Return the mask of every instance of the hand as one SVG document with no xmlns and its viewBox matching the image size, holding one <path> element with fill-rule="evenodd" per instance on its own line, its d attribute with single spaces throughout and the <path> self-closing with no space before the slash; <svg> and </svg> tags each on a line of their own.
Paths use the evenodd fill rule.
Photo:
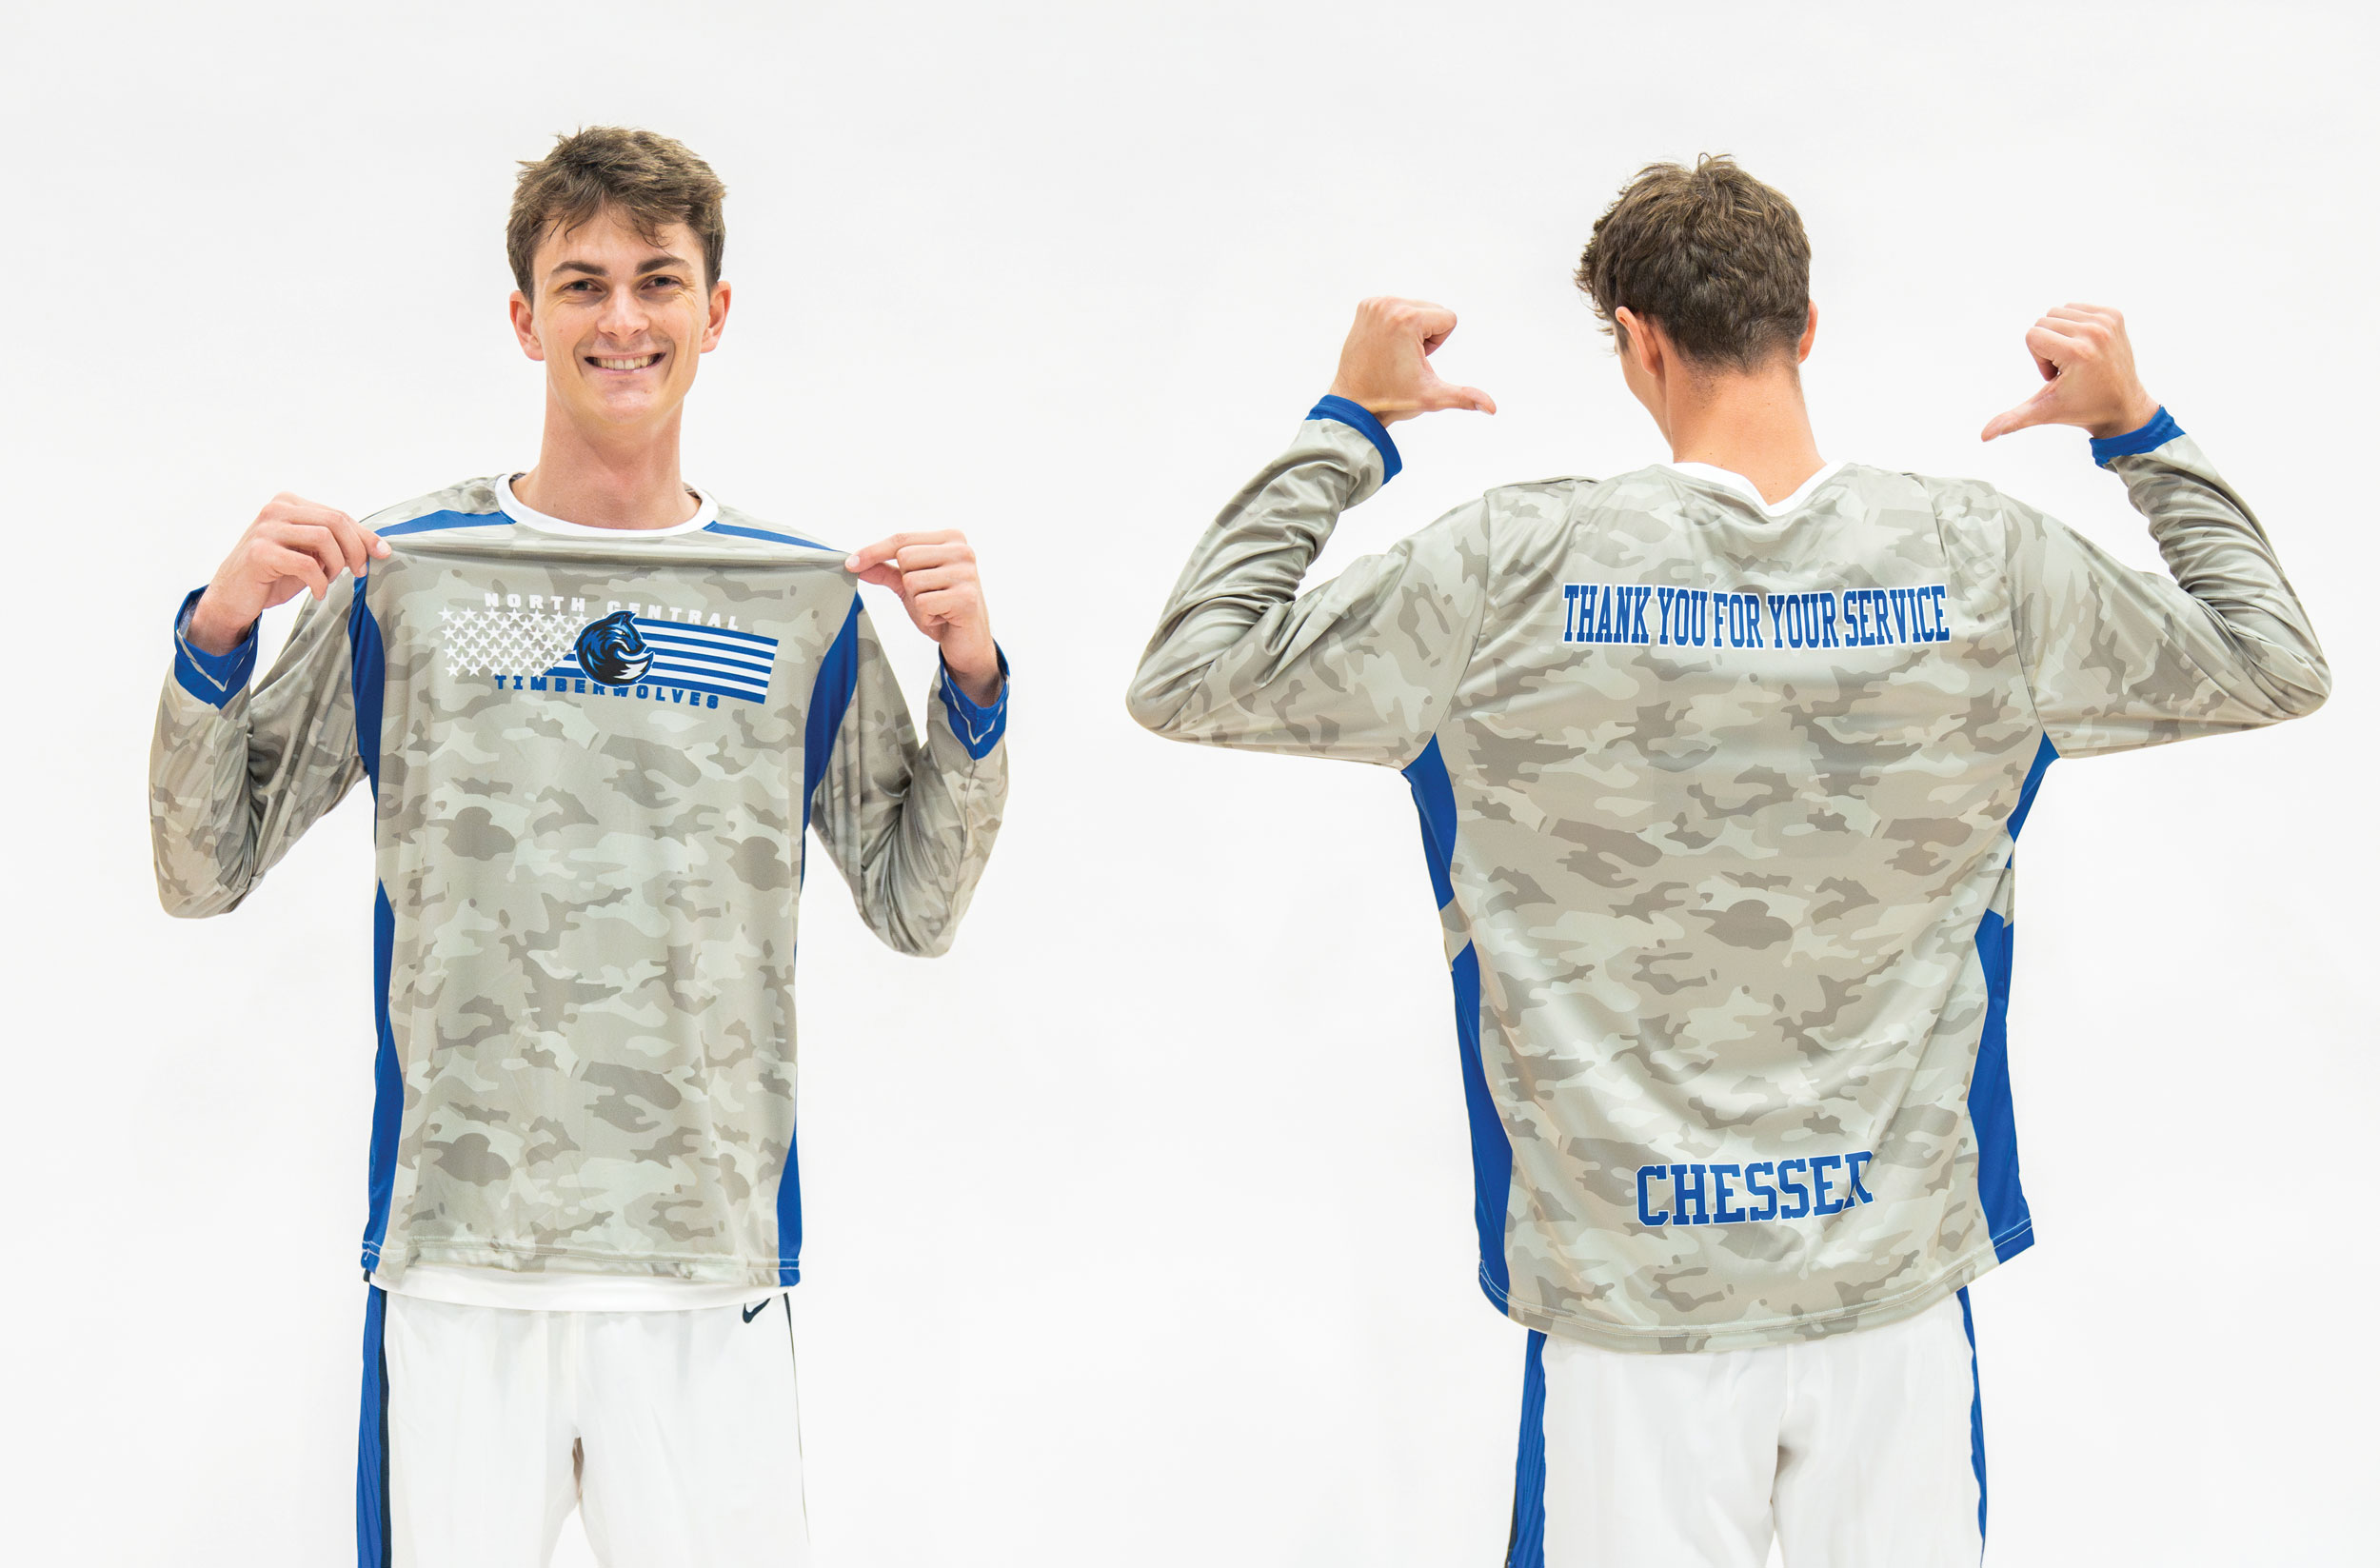
<svg viewBox="0 0 2380 1568">
<path fill-rule="evenodd" d="M 211 654 L 227 654 L 244 639 L 263 609 L 284 604 L 305 588 L 319 602 L 327 596 L 330 584 L 344 570 L 365 576 L 368 560 L 387 557 L 389 546 L 345 513 L 283 491 L 262 509 L 218 569 L 191 612 L 184 634 L 193 645 Z"/>
<path fill-rule="evenodd" d="M 861 549 L 847 558 L 844 566 L 863 582 L 894 589 L 916 626 L 940 645 L 944 663 L 960 688 L 978 705 L 988 705 L 999 697 L 1002 682 L 996 646 L 990 632 L 974 552 L 962 532 L 945 530 L 934 532 L 900 533 Z"/>
<path fill-rule="evenodd" d="M 2139 429 L 2154 419 L 2159 406 L 2141 386 L 2121 314 L 2113 309 L 2070 303 L 2051 310 L 2027 333 L 2026 344 L 2048 385 L 2025 402 L 1993 418 L 1981 431 L 1985 441 L 2032 426 L 2054 424 L 2078 427 L 2102 439 Z"/>
<path fill-rule="evenodd" d="M 1390 297 L 1377 297 L 1362 301 L 1344 345 L 1337 375 L 1328 391 L 1360 405 L 1385 424 L 1440 409 L 1460 408 L 1495 413 L 1496 404 L 1483 390 L 1449 384 L 1438 377 L 1427 358 L 1453 333 L 1457 319 L 1452 311 L 1437 305 Z"/>
</svg>

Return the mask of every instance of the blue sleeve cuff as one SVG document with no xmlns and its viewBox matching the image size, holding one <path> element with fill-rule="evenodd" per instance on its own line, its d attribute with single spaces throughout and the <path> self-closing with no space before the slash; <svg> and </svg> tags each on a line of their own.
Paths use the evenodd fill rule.
<svg viewBox="0 0 2380 1568">
<path fill-rule="evenodd" d="M 175 645 L 174 675 L 180 685 L 192 696 L 220 710 L 248 683 L 254 668 L 258 640 L 256 625 L 251 624 L 241 642 L 225 655 L 213 655 L 191 645 L 184 634 L 190 612 L 205 590 L 204 586 L 186 596 L 174 620 Z"/>
<path fill-rule="evenodd" d="M 979 705 L 955 683 L 946 665 L 940 665 L 939 692 L 952 729 L 971 757 L 981 762 L 999 744 L 1004 735 L 1010 685 L 1009 665 L 1004 653 L 995 645 L 1002 680 L 1001 693 L 988 707 Z"/>
<path fill-rule="evenodd" d="M 2162 405 L 2151 422 L 2135 430 L 2105 439 L 2093 438 L 2090 444 L 2094 464 L 2104 466 L 2115 458 L 2149 452 L 2185 434 Z"/>
<path fill-rule="evenodd" d="M 1326 395 L 1307 414 L 1307 420 L 1325 419 L 1339 421 L 1354 427 L 1369 439 L 1381 454 L 1384 468 L 1382 484 L 1393 478 L 1401 470 L 1401 459 L 1384 425 L 1371 412 L 1353 401 L 1334 395 Z"/>
</svg>

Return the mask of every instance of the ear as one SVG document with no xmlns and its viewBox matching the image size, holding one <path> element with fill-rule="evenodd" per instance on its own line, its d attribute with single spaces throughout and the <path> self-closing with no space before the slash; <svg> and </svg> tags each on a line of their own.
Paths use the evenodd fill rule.
<svg viewBox="0 0 2380 1568">
<path fill-rule="evenodd" d="M 532 308 L 523 292 L 517 289 L 509 295 L 508 311 L 516 338 L 527 358 L 533 361 L 544 361 L 545 355 L 534 330 Z"/>
<path fill-rule="evenodd" d="M 1799 339 L 1796 349 L 1796 363 L 1806 362 L 1814 345 L 1817 323 L 1817 308 L 1814 301 L 1808 305 L 1808 317 L 1804 330 Z"/>
<path fill-rule="evenodd" d="M 724 280 L 711 287 L 707 303 L 707 318 L 701 344 L 701 351 L 706 353 L 716 347 L 724 331 L 731 302 L 731 286 Z"/>
<path fill-rule="evenodd" d="M 1662 346 L 1656 336 L 1650 323 L 1625 306 L 1614 311 L 1614 323 L 1621 329 L 1622 343 L 1619 350 L 1624 358 L 1633 358 L 1642 371 L 1656 378 L 1660 375 L 1664 356 Z"/>
</svg>

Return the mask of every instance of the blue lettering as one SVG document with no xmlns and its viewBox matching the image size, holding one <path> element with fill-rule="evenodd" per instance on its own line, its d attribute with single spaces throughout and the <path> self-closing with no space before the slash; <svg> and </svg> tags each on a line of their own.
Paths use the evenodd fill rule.
<svg viewBox="0 0 2380 1568">
<path fill-rule="evenodd" d="M 1673 598 L 1676 590 L 1664 586 L 1657 588 L 1660 632 L 1659 641 L 1665 645 L 1672 641 L 1669 631 Z"/>
<path fill-rule="evenodd" d="M 1819 639 L 1815 645 L 1833 647 L 1839 645 L 1836 629 L 1836 604 L 1833 594 L 1829 592 L 1814 595 L 1815 606 L 1820 610 L 1819 623 Z"/>
<path fill-rule="evenodd" d="M 1704 1164 L 1674 1164 L 1669 1165 L 1673 1193 L 1673 1201 L 1676 1205 L 1675 1223 L 1707 1224 L 1711 1221 L 1707 1206 Z M 1686 1215 L 1690 1201 L 1695 1210 L 1695 1216 L 1690 1221 Z M 1691 1173 L 1692 1184 L 1688 1184 L 1687 1178 Z"/>
<path fill-rule="evenodd" d="M 1740 1166 L 1734 1163 L 1713 1163 L 1709 1168 L 1711 1174 L 1714 1221 L 1721 1224 L 1743 1222 L 1748 1217 L 1744 1211 L 1733 1206 L 1728 1182 L 1729 1177 L 1740 1177 Z"/>
<path fill-rule="evenodd" d="M 1596 625 L 1591 640 L 1599 643 L 1613 642 L 1613 592 L 1606 586 L 1597 595 L 1597 608 Z"/>
<path fill-rule="evenodd" d="M 1772 622 L 1772 641 L 1775 645 L 1784 645 L 1785 633 L 1784 629 L 1785 599 L 1779 596 L 1769 596 L 1765 601 Z"/>
<path fill-rule="evenodd" d="M 1667 1210 L 1656 1214 L 1652 1212 L 1650 1206 L 1649 1188 L 1651 1181 L 1666 1176 L 1666 1167 L 1658 1164 L 1639 1166 L 1636 1174 L 1637 1216 L 1640 1225 L 1650 1229 L 1668 1223 L 1670 1216 Z"/>
<path fill-rule="evenodd" d="M 1565 616 L 1562 638 L 1565 643 L 1576 642 L 1576 626 L 1581 590 L 1581 585 L 1571 584 L 1564 586 L 1565 605 Z"/>
<path fill-rule="evenodd" d="M 1704 646 L 1710 640 L 1710 593 L 1706 590 L 1692 590 L 1691 640 L 1694 646 Z"/>
<path fill-rule="evenodd" d="M 511 678 L 512 682 L 512 689 L 517 690 L 525 689 L 525 685 L 522 677 L 515 676 Z"/>
<path fill-rule="evenodd" d="M 1646 615 L 1653 592 L 1649 586 L 1639 586 L 1634 590 L 1632 625 L 1633 635 L 1630 640 L 1638 645 L 1649 645 L 1653 641 L 1652 634 L 1647 625 Z"/>
<path fill-rule="evenodd" d="M 1934 586 L 1928 590 L 1934 600 L 1936 641 L 1948 641 L 1946 619 L 1946 586 Z"/>
<path fill-rule="evenodd" d="M 1761 608 L 1762 602 L 1756 594 L 1745 592 L 1740 595 L 1748 610 L 1748 645 L 1758 647 L 1766 646 L 1760 629 Z"/>
<path fill-rule="evenodd" d="M 1815 1212 L 1820 1215 L 1831 1215 L 1846 1207 L 1846 1201 L 1829 1199 L 1827 1171 L 1843 1163 L 1841 1157 L 1830 1155 L 1813 1158 L 1809 1162 L 1813 1185 L 1815 1193 Z"/>
<path fill-rule="evenodd" d="M 718 706 L 718 698 L 716 694 L 708 694 L 706 706 L 715 710 Z"/>
<path fill-rule="evenodd" d="M 1756 1221 L 1774 1219 L 1777 1213 L 1778 1202 L 1776 1189 L 1765 1180 L 1760 1173 L 1773 1173 L 1775 1166 L 1771 1161 L 1756 1161 L 1744 1165 L 1744 1179 L 1748 1195 L 1763 1201 L 1762 1207 L 1752 1212 L 1748 1218 Z"/>
<path fill-rule="evenodd" d="M 574 681 L 573 687 L 576 693 L 585 693 L 587 689 L 585 681 L 582 678 Z"/>
<path fill-rule="evenodd" d="M 648 686 L 639 685 L 634 689 L 634 695 L 639 699 L 647 699 L 650 694 Z"/>
<path fill-rule="evenodd" d="M 1780 1217 L 1789 1220 L 1802 1218 L 1810 1212 L 1810 1199 L 1808 1190 L 1801 1182 L 1789 1179 L 1788 1172 L 1796 1169 L 1807 1169 L 1808 1161 L 1802 1159 L 1792 1159 L 1776 1162 L 1776 1172 L 1779 1188 L 1787 1197 L 1795 1201 L 1795 1205 L 1780 1211 Z"/>
<path fill-rule="evenodd" d="M 547 689 L 547 681 L 542 677 L 531 677 L 528 683 L 528 689 L 534 691 L 544 691 Z"/>
<path fill-rule="evenodd" d="M 1874 1201 L 1873 1196 L 1863 1186 L 1860 1180 L 1863 1169 L 1874 1158 L 1873 1151 L 1860 1151 L 1847 1155 L 1845 1159 L 1852 1198 L 1862 1203 Z"/>
</svg>

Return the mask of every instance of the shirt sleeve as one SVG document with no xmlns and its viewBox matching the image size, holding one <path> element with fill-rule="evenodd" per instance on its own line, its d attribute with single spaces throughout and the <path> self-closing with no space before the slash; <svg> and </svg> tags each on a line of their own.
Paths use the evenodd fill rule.
<svg viewBox="0 0 2380 1568">
<path fill-rule="evenodd" d="M 827 661 L 822 685 L 845 691 L 847 705 L 841 714 L 810 798 L 810 824 L 850 887 L 863 921 L 888 945 L 903 953 L 929 957 L 948 950 L 987 861 L 1002 820 L 1007 789 L 1006 722 L 1010 680 L 1005 656 L 1001 655 L 1002 691 L 989 706 L 974 704 L 942 669 L 931 697 L 923 744 L 864 611 L 855 603 L 850 620 Z M 838 673 L 838 660 L 848 660 L 848 674 Z"/>
<path fill-rule="evenodd" d="M 2132 504 L 2146 518 L 2171 575 L 2133 570 L 2063 525 L 2005 499 L 2013 617 L 2019 654 L 2043 729 L 2062 756 L 2112 753 L 2196 736 L 2255 727 L 2314 711 L 2328 696 L 2330 675 L 2307 616 L 2257 519 L 2162 409 L 2156 422 L 2131 436 L 2094 443 L 2095 456 L 2124 481 Z"/>
<path fill-rule="evenodd" d="M 1126 695 L 1133 718 L 1155 733 L 1188 742 L 1405 766 L 1425 747 L 1452 702 L 1487 612 L 1486 504 L 1474 501 L 1378 555 L 1359 559 L 1335 579 L 1302 594 L 1299 586 L 1344 510 L 1376 492 L 1395 467 L 1394 448 L 1377 426 L 1330 407 L 1331 399 L 1303 424 L 1294 444 L 1236 495 L 1197 546 L 1167 604 Z"/>
<path fill-rule="evenodd" d="M 186 640 L 187 618 L 204 589 L 188 594 L 176 617 L 174 665 L 161 695 L 149 766 L 153 861 L 161 903 L 175 917 L 206 916 L 231 910 L 307 829 L 333 807 L 365 772 L 357 744 L 347 625 L 353 579 L 342 576 L 323 602 L 305 604 L 287 645 L 261 684 L 250 689 L 256 630 L 228 655 L 210 656 Z"/>
</svg>

